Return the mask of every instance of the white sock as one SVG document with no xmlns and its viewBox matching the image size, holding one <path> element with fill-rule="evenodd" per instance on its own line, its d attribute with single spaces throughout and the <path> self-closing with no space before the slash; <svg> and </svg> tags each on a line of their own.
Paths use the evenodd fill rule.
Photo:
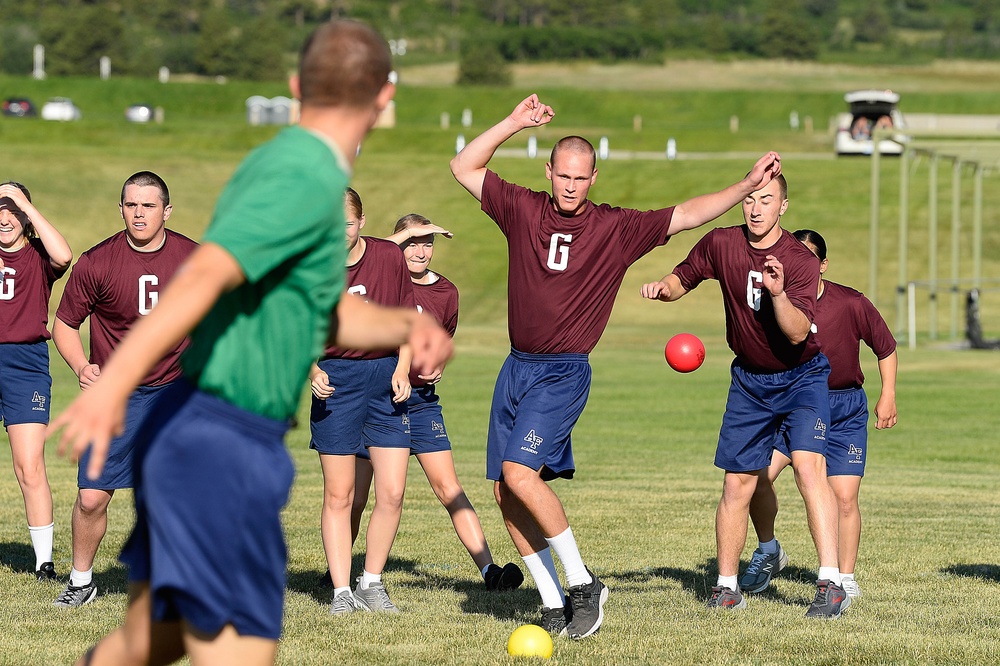
<svg viewBox="0 0 1000 666">
<path fill-rule="evenodd" d="M 491 565 L 489 564 L 488 564 L 481 569 L 481 574 L 485 581 L 486 574 L 488 570 Z"/>
<path fill-rule="evenodd" d="M 737 580 L 738 576 L 725 576 L 719 575 L 717 581 L 717 586 L 729 588 L 730 590 L 737 591 Z"/>
<path fill-rule="evenodd" d="M 54 523 L 48 525 L 36 527 L 28 526 L 29 532 L 36 559 L 35 570 L 37 571 L 45 562 L 52 562 Z"/>
<path fill-rule="evenodd" d="M 69 584 L 75 587 L 80 587 L 91 584 L 92 580 L 93 568 L 81 572 L 72 567 L 71 571 Z"/>
<path fill-rule="evenodd" d="M 762 552 L 766 554 L 773 554 L 778 552 L 779 548 L 778 542 L 776 538 L 772 538 L 772 540 L 765 542 L 759 542 L 759 547 Z"/>
<path fill-rule="evenodd" d="M 562 564 L 567 580 L 568 588 L 592 582 L 592 578 L 584 564 L 571 529 L 567 528 L 563 533 L 551 538 L 546 537 L 546 541 L 559 558 Z"/>
<path fill-rule="evenodd" d="M 855 580 L 854 572 L 848 573 L 841 572 L 841 577 L 842 581 L 853 580 Z"/>
<path fill-rule="evenodd" d="M 535 583 L 541 597 L 543 606 L 552 609 L 565 607 L 565 597 L 558 579 L 550 549 L 546 548 L 541 551 L 522 557 L 525 564 Z"/>
<path fill-rule="evenodd" d="M 842 586 L 842 577 L 838 567 L 824 567 L 820 566 L 818 574 L 818 579 L 823 580 L 825 579 L 838 586 Z"/>
<path fill-rule="evenodd" d="M 381 583 L 381 574 L 373 574 L 364 569 L 360 585 L 361 589 L 365 590 L 369 588 L 371 584 L 376 583 Z"/>
<path fill-rule="evenodd" d="M 334 597 L 343 592 L 346 592 L 351 593 L 351 590 L 352 591 L 350 586 L 345 586 L 347 587 L 335 587 L 334 590 Z"/>
</svg>

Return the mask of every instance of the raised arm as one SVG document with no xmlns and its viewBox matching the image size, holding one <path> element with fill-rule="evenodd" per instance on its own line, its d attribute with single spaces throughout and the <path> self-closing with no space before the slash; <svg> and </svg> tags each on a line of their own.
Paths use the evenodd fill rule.
<svg viewBox="0 0 1000 666">
<path fill-rule="evenodd" d="M 677 300 L 687 293 L 677 276 L 672 273 L 665 276 L 659 281 L 645 284 L 641 286 L 640 292 L 643 298 L 665 302 L 672 302 Z"/>
<path fill-rule="evenodd" d="M 11 184 L 0 185 L 0 198 L 9 198 L 27 217 L 42 243 L 49 257 L 50 264 L 59 275 L 69 267 L 73 257 L 71 249 L 65 239 L 25 196 L 19 188 Z"/>
<path fill-rule="evenodd" d="M 717 218 L 739 203 L 750 194 L 762 188 L 781 173 L 780 155 L 772 151 L 761 157 L 746 176 L 738 182 L 718 192 L 697 196 L 675 207 L 670 226 L 670 235 L 682 231 L 695 228 Z"/>
<path fill-rule="evenodd" d="M 774 255 L 767 255 L 763 269 L 762 284 L 770 295 L 777 324 L 788 340 L 793 344 L 799 344 L 806 340 L 811 328 L 811 323 L 806 315 L 791 302 L 784 289 L 785 280 L 782 263 Z"/>
<path fill-rule="evenodd" d="M 400 245 L 414 238 L 437 234 L 450 239 L 455 235 L 452 232 L 434 224 L 423 225 L 407 227 L 384 238 L 394 243 Z"/>
<path fill-rule="evenodd" d="M 532 94 L 517 105 L 510 115 L 468 143 L 462 151 L 452 159 L 450 164 L 453 175 L 476 199 L 481 201 L 483 184 L 485 179 L 486 167 L 499 146 L 519 131 L 528 127 L 538 127 L 549 123 L 554 116 L 554 111 L 548 106 L 541 103 L 536 94 Z"/>
</svg>

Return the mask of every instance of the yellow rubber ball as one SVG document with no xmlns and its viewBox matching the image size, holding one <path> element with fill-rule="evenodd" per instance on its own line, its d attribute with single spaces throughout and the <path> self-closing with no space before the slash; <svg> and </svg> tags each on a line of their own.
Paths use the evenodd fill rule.
<svg viewBox="0 0 1000 666">
<path fill-rule="evenodd" d="M 534 657 L 548 659 L 552 656 L 553 648 L 552 640 L 548 632 L 536 625 L 523 625 L 514 630 L 507 641 L 507 653 L 514 657 Z"/>
</svg>

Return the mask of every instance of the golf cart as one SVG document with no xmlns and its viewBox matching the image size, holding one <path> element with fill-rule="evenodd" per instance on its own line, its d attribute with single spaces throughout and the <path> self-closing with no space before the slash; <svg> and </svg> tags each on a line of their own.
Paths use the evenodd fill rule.
<svg viewBox="0 0 1000 666">
<path fill-rule="evenodd" d="M 904 119 L 898 109 L 899 95 L 889 90 L 862 90 L 847 93 L 844 98 L 849 106 L 849 112 L 839 114 L 835 144 L 836 154 L 841 155 L 870 155 L 874 149 L 872 134 L 876 129 L 905 129 Z M 903 149 L 901 142 L 906 140 L 903 135 L 894 132 L 891 139 L 883 138 L 879 144 L 879 153 L 897 155 L 902 153 Z"/>
</svg>

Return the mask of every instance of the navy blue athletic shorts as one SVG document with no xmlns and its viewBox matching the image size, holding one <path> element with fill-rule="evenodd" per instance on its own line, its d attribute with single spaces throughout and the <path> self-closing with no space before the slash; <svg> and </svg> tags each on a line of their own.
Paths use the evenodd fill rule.
<svg viewBox="0 0 1000 666">
<path fill-rule="evenodd" d="M 129 581 L 150 583 L 153 622 L 184 621 L 200 632 L 213 636 L 230 623 L 239 634 L 277 640 L 281 634 L 287 555 L 280 514 L 288 498 L 295 471 L 283 439 L 289 423 L 257 415 L 195 389 L 185 379 L 174 382 L 161 396 L 162 405 L 172 405 L 174 409 L 155 409 L 141 426 L 135 452 L 136 524 L 119 558 L 129 569 Z"/>
<path fill-rule="evenodd" d="M 33 423 L 44 424 L 49 423 L 49 416 L 51 393 L 51 378 L 49 370 L 49 354 L 47 341 L 34 343 L 0 343 L 0 415 L 6 427 L 13 425 Z"/>
<path fill-rule="evenodd" d="M 827 437 L 826 463 L 828 476 L 864 476 L 868 435 L 868 402 L 864 390 L 860 388 L 830 391 L 830 401 L 831 419 Z M 776 449 L 786 456 L 790 457 L 788 445 L 782 437 Z"/>
<path fill-rule="evenodd" d="M 451 450 L 451 443 L 445 427 L 442 410 L 438 396 L 433 385 L 413 387 L 407 405 L 409 420 L 411 454 L 420 454 Z"/>
<path fill-rule="evenodd" d="M 366 447 L 410 448 L 409 422 L 406 403 L 393 403 L 392 398 L 392 376 L 399 361 L 395 356 L 371 360 L 327 359 L 319 362 L 319 367 L 328 374 L 331 386 L 335 389 L 330 398 L 321 401 L 313 396 L 310 418 L 311 437 L 310 446 L 321 454 L 336 455 L 353 455 L 364 452 Z"/>
<path fill-rule="evenodd" d="M 89 448 L 81 455 L 78 466 L 78 488 L 85 489 L 115 490 L 134 487 L 133 475 L 134 457 L 134 442 L 140 425 L 157 403 L 157 398 L 170 384 L 158 386 L 141 386 L 134 390 L 129 399 L 126 412 L 124 432 L 111 441 L 106 461 L 100 477 L 95 480 L 89 479 L 86 474 L 90 456 Z M 163 405 L 163 409 L 172 409 L 170 405 Z"/>
<path fill-rule="evenodd" d="M 773 451 L 782 437 L 786 439 L 790 451 L 806 451 L 825 454 L 830 411 L 828 380 L 830 368 L 827 358 L 822 353 L 790 370 L 771 373 L 749 372 L 734 360 L 731 370 L 732 378 L 714 464 L 725 471 L 742 473 L 755 471 L 768 467 Z"/>
<path fill-rule="evenodd" d="M 591 368 L 586 354 L 529 354 L 512 349 L 500 370 L 496 383 L 491 410 L 487 450 L 487 479 L 502 480 L 502 463 L 508 460 L 541 471 L 542 478 L 548 480 L 559 477 L 572 478 L 575 471 L 570 434 L 587 402 L 591 381 Z"/>
</svg>

